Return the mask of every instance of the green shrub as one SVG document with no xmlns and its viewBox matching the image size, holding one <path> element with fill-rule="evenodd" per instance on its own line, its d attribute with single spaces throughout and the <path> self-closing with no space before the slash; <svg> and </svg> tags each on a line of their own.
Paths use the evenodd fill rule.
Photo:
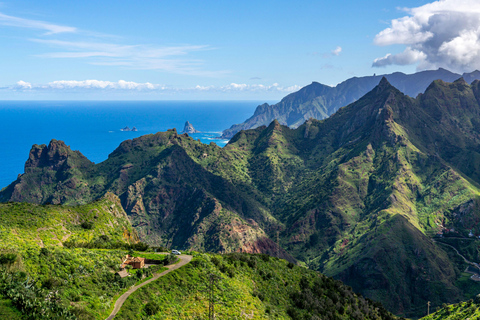
<svg viewBox="0 0 480 320">
<path fill-rule="evenodd" d="M 7 253 L 3 254 L 0 254 L 0 264 L 11 264 L 15 262 L 17 258 L 17 255 L 13 253 Z"/>
<path fill-rule="evenodd" d="M 46 248 L 44 247 L 40 249 L 40 255 L 43 256 L 48 256 L 50 255 L 50 251 Z"/>
<path fill-rule="evenodd" d="M 49 290 L 54 288 L 58 286 L 60 283 L 57 279 L 53 278 L 50 277 L 43 281 L 42 286 L 44 288 L 49 289 Z"/>
<path fill-rule="evenodd" d="M 146 314 L 150 316 L 155 315 L 159 310 L 159 305 L 157 303 L 153 302 L 148 302 L 145 306 L 145 308 L 144 309 Z"/>
<path fill-rule="evenodd" d="M 168 255 L 164 258 L 163 263 L 165 265 L 169 265 L 177 261 L 177 256 L 173 254 L 170 254 Z"/>
<path fill-rule="evenodd" d="M 93 224 L 94 226 L 93 222 L 89 221 L 85 221 L 81 223 L 81 227 L 84 229 L 89 230 L 93 229 Z"/>
</svg>

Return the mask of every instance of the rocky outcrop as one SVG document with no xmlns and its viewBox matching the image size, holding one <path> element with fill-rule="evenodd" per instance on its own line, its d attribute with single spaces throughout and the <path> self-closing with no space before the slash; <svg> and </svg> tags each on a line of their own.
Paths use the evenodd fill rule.
<svg viewBox="0 0 480 320">
<path fill-rule="evenodd" d="M 185 124 L 184 128 L 182 132 L 183 133 L 200 133 L 200 131 L 196 130 L 192 124 L 191 124 L 188 120 Z"/>
<path fill-rule="evenodd" d="M 14 201 L 38 203 L 50 203 L 55 204 L 64 203 L 68 203 L 75 197 L 75 204 L 84 204 L 92 200 L 87 184 L 83 179 L 83 175 L 88 174 L 95 164 L 78 151 L 74 151 L 62 141 L 53 139 L 48 146 L 44 144 L 32 146 L 28 159 L 25 164 L 25 173 L 18 176 L 17 180 L 6 188 L 0 196 L 0 201 Z"/>
<path fill-rule="evenodd" d="M 44 144 L 40 145 L 33 145 L 30 151 L 28 159 L 25 164 L 25 172 L 28 173 L 33 169 L 42 168 L 47 168 L 51 170 L 58 170 L 66 162 L 68 158 L 76 158 L 74 159 L 91 163 L 87 158 L 77 151 L 72 151 L 63 141 L 52 139 L 48 146 Z"/>
</svg>

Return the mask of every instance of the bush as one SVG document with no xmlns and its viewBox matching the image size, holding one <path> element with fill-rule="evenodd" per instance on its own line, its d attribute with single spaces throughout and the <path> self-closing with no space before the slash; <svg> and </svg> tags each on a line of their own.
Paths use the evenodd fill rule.
<svg viewBox="0 0 480 320">
<path fill-rule="evenodd" d="M 93 229 L 93 222 L 89 221 L 85 221 L 81 223 L 81 227 L 84 229 L 89 230 Z"/>
<path fill-rule="evenodd" d="M 211 258 L 211 262 L 216 266 L 218 267 L 221 263 L 220 259 L 217 257 L 215 256 Z"/>
<path fill-rule="evenodd" d="M 145 243 L 141 242 L 138 242 L 138 243 L 130 245 L 132 249 L 136 250 L 137 251 L 147 251 L 149 249 L 149 245 Z"/>
<path fill-rule="evenodd" d="M 13 253 L 8 253 L 4 254 L 0 254 L 0 264 L 11 264 L 15 262 L 17 258 L 17 255 Z"/>
<path fill-rule="evenodd" d="M 50 289 L 49 290 L 54 288 L 58 286 L 61 283 L 56 279 L 52 278 L 49 278 L 44 281 L 43 280 L 42 287 L 48 289 Z"/>
<path fill-rule="evenodd" d="M 164 258 L 163 263 L 165 265 L 169 265 L 177 261 L 177 256 L 173 254 L 170 254 L 168 255 Z"/>
<path fill-rule="evenodd" d="M 50 251 L 46 248 L 44 247 L 40 249 L 40 255 L 47 256 L 51 255 L 50 254 Z"/>
<path fill-rule="evenodd" d="M 159 311 L 159 307 L 157 303 L 151 301 L 146 304 L 144 309 L 146 314 L 150 316 L 154 315 Z"/>
<path fill-rule="evenodd" d="M 249 261 L 248 262 L 248 266 L 253 269 L 256 268 L 257 263 L 256 259 L 252 256 L 251 256 Z"/>
</svg>

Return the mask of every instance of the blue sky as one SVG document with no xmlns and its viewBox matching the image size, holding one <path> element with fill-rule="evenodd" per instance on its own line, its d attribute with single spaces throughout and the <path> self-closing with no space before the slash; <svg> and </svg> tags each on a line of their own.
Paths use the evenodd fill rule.
<svg viewBox="0 0 480 320">
<path fill-rule="evenodd" d="M 412 73 L 418 70 L 445 67 L 458 72 L 473 71 L 476 67 L 480 28 L 478 1 L 469 0 L 413 1 L 207 1 L 88 1 L 16 1 L 0 1 L 0 75 L 0 99 L 172 99 L 227 100 L 231 99 L 276 100 L 314 81 L 334 85 L 351 77 L 396 72 Z M 438 21 L 452 27 L 448 31 L 440 30 Z"/>
</svg>

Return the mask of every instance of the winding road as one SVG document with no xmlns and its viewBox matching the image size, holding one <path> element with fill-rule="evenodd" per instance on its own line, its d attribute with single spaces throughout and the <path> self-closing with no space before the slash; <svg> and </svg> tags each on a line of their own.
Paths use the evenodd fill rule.
<svg viewBox="0 0 480 320">
<path fill-rule="evenodd" d="M 449 244 L 438 241 L 433 240 L 433 242 L 441 244 L 449 247 L 453 249 L 454 249 L 457 254 L 458 255 L 463 259 L 465 263 L 469 264 L 478 268 L 478 267 L 477 263 L 472 262 L 468 260 L 461 254 L 459 252 L 456 248 Z"/>
<path fill-rule="evenodd" d="M 188 255 L 178 255 L 180 260 L 178 263 L 166 266 L 169 269 L 158 274 L 156 274 L 150 279 L 138 285 L 132 287 L 126 292 L 118 298 L 116 302 L 113 310 L 109 317 L 105 320 L 112 320 L 116 316 L 123 304 L 130 295 L 138 289 L 148 284 L 169 273 L 187 264 L 192 260 L 192 256 Z"/>
</svg>

